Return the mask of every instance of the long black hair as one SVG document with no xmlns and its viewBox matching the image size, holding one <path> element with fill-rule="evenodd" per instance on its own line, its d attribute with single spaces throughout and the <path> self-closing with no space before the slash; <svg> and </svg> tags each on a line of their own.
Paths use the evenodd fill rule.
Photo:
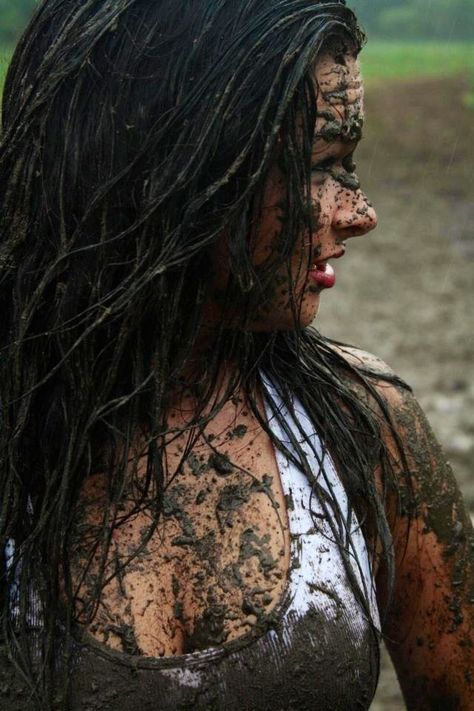
<svg viewBox="0 0 474 711">
<path fill-rule="evenodd" d="M 141 481 L 135 507 L 146 505 L 155 513 L 147 535 L 151 536 L 160 515 L 164 481 L 161 452 L 169 436 L 166 421 L 169 394 L 179 386 L 184 372 L 194 372 L 197 409 L 189 428 L 199 431 L 238 387 L 259 412 L 256 397 L 262 372 L 277 384 L 286 403 L 296 393 L 339 465 L 351 502 L 383 545 L 391 568 L 391 542 L 382 500 L 374 485 L 374 468 L 381 463 L 388 477 L 391 469 L 381 439 L 379 418 L 354 394 L 346 379 L 355 378 L 371 391 L 370 381 L 352 368 L 315 330 L 299 328 L 297 297 L 293 294 L 294 330 L 259 334 L 247 326 L 255 305 L 264 300 L 275 270 L 275 259 L 288 264 L 297 234 L 310 229 L 311 148 L 318 98 L 310 70 L 327 42 L 340 42 L 358 53 L 364 38 L 343 0 L 44 0 L 18 46 L 5 83 L 0 150 L 0 396 L 3 410 L 0 437 L 0 545 L 11 545 L 3 576 L 2 629 L 7 647 L 46 709 L 53 693 L 54 646 L 59 619 L 66 641 L 78 612 L 69 564 L 81 489 L 91 471 L 107 471 L 109 505 L 90 548 L 104 550 L 95 603 L 108 576 L 106 553 L 114 528 L 120 524 L 117 512 L 137 431 L 145 433 L 147 470 L 145 486 Z M 278 144 L 288 188 L 278 252 L 255 269 L 248 237 L 266 175 Z M 218 241 L 226 239 L 230 279 L 223 298 L 222 319 L 205 359 L 193 356 L 209 294 L 209 256 Z M 40 608 L 42 665 L 31 665 L 31 635 L 28 630 L 32 601 Z M 204 417 L 223 360 L 233 364 L 232 376 L 222 397 Z M 238 298 L 242 322 L 226 329 L 226 315 Z M 303 454 L 298 464 L 312 477 Z"/>
</svg>

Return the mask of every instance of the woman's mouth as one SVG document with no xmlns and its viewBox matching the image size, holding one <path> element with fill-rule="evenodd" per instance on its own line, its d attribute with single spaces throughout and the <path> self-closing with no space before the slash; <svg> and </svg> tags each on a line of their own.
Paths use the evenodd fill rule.
<svg viewBox="0 0 474 711">
<path fill-rule="evenodd" d="M 336 282 L 336 276 L 332 265 L 326 262 L 322 262 L 312 266 L 309 272 L 309 278 L 319 287 L 323 289 L 332 288 Z"/>
</svg>

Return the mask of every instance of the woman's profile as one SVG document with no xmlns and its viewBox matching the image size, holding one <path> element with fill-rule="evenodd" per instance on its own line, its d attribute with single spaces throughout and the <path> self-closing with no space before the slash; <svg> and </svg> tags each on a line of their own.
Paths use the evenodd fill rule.
<svg viewBox="0 0 474 711">
<path fill-rule="evenodd" d="M 43 0 L 15 52 L 5 85 L 0 148 L 0 266 L 0 522 L 2 538 L 0 708 L 8 711 L 178 709 L 369 709 L 377 685 L 380 640 L 387 641 L 409 709 L 472 709 L 474 571 L 472 526 L 451 471 L 408 386 L 376 357 L 326 338 L 312 327 L 323 293 L 336 285 L 336 260 L 344 256 L 347 241 L 372 231 L 378 219 L 355 174 L 354 154 L 363 131 L 363 87 L 357 58 L 365 38 L 343 0 Z"/>
</svg>

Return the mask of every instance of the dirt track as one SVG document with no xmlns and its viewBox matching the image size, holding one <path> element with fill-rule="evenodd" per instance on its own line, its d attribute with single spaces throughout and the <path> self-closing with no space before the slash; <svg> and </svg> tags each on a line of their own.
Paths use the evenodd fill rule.
<svg viewBox="0 0 474 711">
<path fill-rule="evenodd" d="M 367 119 L 365 136 L 356 158 L 363 185 L 379 212 L 379 228 L 373 235 L 349 243 L 349 254 L 336 266 L 338 281 L 335 291 L 324 295 L 318 326 L 324 333 L 377 354 L 412 385 L 455 469 L 466 499 L 474 512 L 474 233 L 473 169 L 474 135 L 473 112 L 462 105 L 467 84 L 461 77 L 386 84 L 367 92 Z M 384 670 L 373 711 L 398 711 L 405 708 L 392 673 Z"/>
</svg>

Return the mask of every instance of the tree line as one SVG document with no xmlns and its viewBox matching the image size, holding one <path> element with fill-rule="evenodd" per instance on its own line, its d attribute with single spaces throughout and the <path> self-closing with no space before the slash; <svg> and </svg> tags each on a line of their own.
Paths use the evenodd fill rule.
<svg viewBox="0 0 474 711">
<path fill-rule="evenodd" d="M 427 39 L 452 40 L 457 39 L 474 40 L 474 0 L 347 0 L 349 5 L 355 10 L 364 27 L 371 37 L 383 37 L 397 39 Z M 18 38 L 40 0 L 0 0 L 0 43 L 5 44 L 13 44 Z"/>
<path fill-rule="evenodd" d="M 366 30 L 370 37 L 379 37 L 395 39 L 468 40 L 474 40 L 474 0 L 347 0 L 347 4 L 354 9 L 361 23 Z"/>
<path fill-rule="evenodd" d="M 35 8 L 38 4 L 38 0 L 0 0 L 0 42 L 3 44 L 12 44 L 18 39 L 21 33 L 26 26 Z"/>
</svg>

